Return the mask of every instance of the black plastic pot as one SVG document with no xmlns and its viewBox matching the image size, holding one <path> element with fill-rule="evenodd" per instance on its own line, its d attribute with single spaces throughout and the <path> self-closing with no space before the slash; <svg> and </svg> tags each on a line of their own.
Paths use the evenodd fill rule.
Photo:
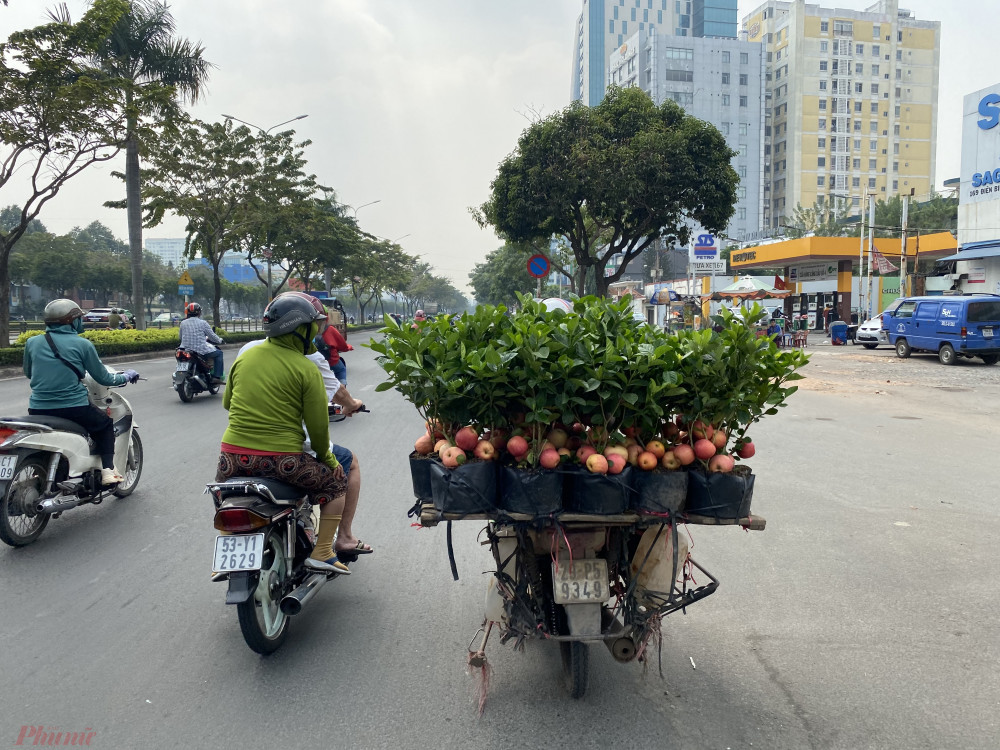
<svg viewBox="0 0 1000 750">
<path fill-rule="evenodd" d="M 410 468 L 414 497 L 423 502 L 432 502 L 432 496 L 430 470 L 432 465 L 439 460 L 431 456 L 424 456 L 414 452 L 409 455 Z"/>
<path fill-rule="evenodd" d="M 495 461 L 471 461 L 454 468 L 447 468 L 437 463 L 432 463 L 430 470 L 431 487 L 434 507 L 444 513 L 467 514 L 490 513 L 496 510 L 497 484 L 497 465 Z"/>
<path fill-rule="evenodd" d="M 610 515 L 623 513 L 629 506 L 631 495 L 634 491 L 631 485 L 632 467 L 627 467 L 618 475 L 591 473 L 585 469 L 579 468 L 567 472 L 565 482 L 564 507 L 571 512 L 601 515 Z"/>
<path fill-rule="evenodd" d="M 701 471 L 689 471 L 688 491 L 685 510 L 689 514 L 706 516 L 716 518 L 744 518 L 749 515 L 752 498 L 755 476 L 751 473 L 744 474 L 728 473 L 705 473 Z"/>
<path fill-rule="evenodd" d="M 500 482 L 497 506 L 501 509 L 512 513 L 529 514 L 539 516 L 544 516 L 561 511 L 563 507 L 563 474 L 556 471 L 541 469 L 526 470 L 505 466 L 500 468 Z"/>
<path fill-rule="evenodd" d="M 632 508 L 640 512 L 657 513 L 675 513 L 683 509 L 688 494 L 688 471 L 659 471 L 635 471 L 632 476 L 635 492 L 632 498 Z"/>
</svg>

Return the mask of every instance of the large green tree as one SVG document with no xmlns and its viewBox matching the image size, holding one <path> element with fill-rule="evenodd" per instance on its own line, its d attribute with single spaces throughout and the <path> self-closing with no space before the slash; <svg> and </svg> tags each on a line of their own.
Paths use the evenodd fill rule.
<svg viewBox="0 0 1000 750">
<path fill-rule="evenodd" d="M 41 211 L 69 180 L 91 165 L 114 158 L 124 141 L 125 123 L 119 106 L 117 88 L 78 64 L 80 59 L 95 52 L 98 40 L 103 39 L 127 8 L 127 0 L 95 0 L 77 24 L 52 23 L 12 34 L 0 46 L 0 199 L 21 207 L 18 217 L 0 230 L 0 342 L 9 340 L 9 253 Z"/>
<path fill-rule="evenodd" d="M 127 0 L 127 7 L 108 31 L 97 39 L 86 60 L 120 90 L 122 111 L 126 119 L 125 147 L 126 153 L 125 184 L 132 280 L 132 300 L 143 300 L 141 187 L 140 178 L 140 155 L 145 141 L 154 135 L 149 123 L 176 112 L 178 98 L 193 102 L 203 93 L 211 65 L 203 57 L 203 46 L 175 35 L 176 25 L 167 3 L 160 0 Z M 70 14 L 63 2 L 50 15 L 56 22 L 70 23 Z M 145 321 L 141 305 L 135 304 L 136 326 L 143 329 Z"/>
<path fill-rule="evenodd" d="M 581 289 L 590 269 L 599 295 L 605 295 L 608 284 L 619 279 L 629 263 L 660 236 L 670 243 L 687 244 L 692 220 L 712 232 L 722 232 L 734 211 L 738 176 L 729 163 L 735 154 L 715 127 L 686 113 L 670 99 L 657 107 L 641 89 L 611 87 L 602 102 L 593 108 L 576 102 L 562 111 L 529 126 L 519 138 L 516 150 L 501 163 L 488 200 L 476 214 L 481 223 L 492 225 L 501 237 L 511 242 L 546 241 L 554 235 L 565 237 L 574 253 Z M 623 258 L 615 273 L 604 275 L 610 259 L 618 254 Z"/>
</svg>

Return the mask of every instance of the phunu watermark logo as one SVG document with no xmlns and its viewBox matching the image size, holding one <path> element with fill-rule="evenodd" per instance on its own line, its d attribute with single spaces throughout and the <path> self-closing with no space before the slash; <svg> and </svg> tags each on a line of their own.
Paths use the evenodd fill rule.
<svg viewBox="0 0 1000 750">
<path fill-rule="evenodd" d="M 988 130 L 1000 124 L 1000 107 L 996 106 L 1000 103 L 1000 94 L 995 93 L 991 93 L 981 99 L 978 108 L 978 113 L 984 117 L 977 122 L 978 127 L 984 130 Z"/>
<path fill-rule="evenodd" d="M 74 732 L 65 732 L 52 727 L 22 725 L 14 746 L 90 746 L 92 738 L 97 734 L 89 727 L 85 727 L 82 731 Z"/>
</svg>

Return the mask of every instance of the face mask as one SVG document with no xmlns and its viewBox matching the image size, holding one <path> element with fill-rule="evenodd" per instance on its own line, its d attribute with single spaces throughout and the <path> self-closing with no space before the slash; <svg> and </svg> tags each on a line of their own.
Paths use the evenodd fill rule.
<svg viewBox="0 0 1000 750">
<path fill-rule="evenodd" d="M 82 334 L 84 331 L 84 324 L 81 316 L 73 320 L 71 324 L 72 329 L 78 334 Z"/>
</svg>

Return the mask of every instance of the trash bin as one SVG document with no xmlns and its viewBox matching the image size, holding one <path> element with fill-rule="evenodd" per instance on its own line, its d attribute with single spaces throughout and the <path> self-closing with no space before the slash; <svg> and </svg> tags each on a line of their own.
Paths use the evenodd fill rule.
<svg viewBox="0 0 1000 750">
<path fill-rule="evenodd" d="M 830 324 L 831 343 L 834 345 L 842 345 L 846 344 L 848 336 L 848 327 L 847 323 L 841 321 L 837 321 Z"/>
</svg>

